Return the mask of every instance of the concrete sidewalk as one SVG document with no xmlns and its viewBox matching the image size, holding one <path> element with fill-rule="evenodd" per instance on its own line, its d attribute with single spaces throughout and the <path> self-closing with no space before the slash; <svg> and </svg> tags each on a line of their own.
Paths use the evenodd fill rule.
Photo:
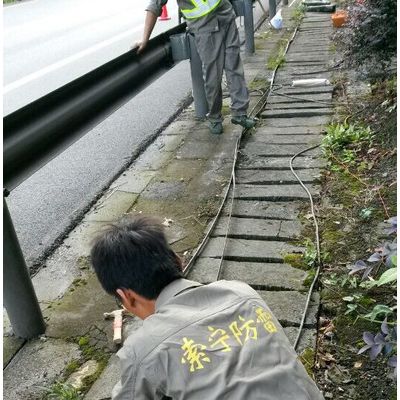
<svg viewBox="0 0 400 400">
<path fill-rule="evenodd" d="M 103 319 L 103 313 L 116 309 L 115 300 L 103 292 L 90 269 L 89 254 L 91 240 L 101 227 L 128 214 L 146 213 L 164 219 L 169 240 L 175 250 L 187 261 L 204 236 L 211 218 L 215 215 L 230 178 L 237 139 L 241 134 L 241 128 L 230 124 L 228 97 L 224 102 L 224 135 L 211 135 L 204 121 L 196 121 L 192 106 L 185 110 L 115 182 L 49 259 L 33 280 L 48 327 L 44 337 L 26 343 L 12 336 L 6 319 L 4 341 L 4 399 L 21 400 L 41 398 L 45 390 L 57 382 L 68 382 L 86 392 L 85 400 L 106 399 L 120 376 L 113 343 L 111 322 Z M 288 158 L 301 147 L 320 141 L 321 128 L 328 120 L 330 105 L 311 111 L 303 105 L 302 96 L 328 102 L 331 97 L 331 87 L 314 92 L 306 89 L 286 91 L 271 97 L 271 106 L 261 112 L 262 119 L 246 141 L 239 161 L 236 215 L 232 222 L 234 235 L 230 235 L 224 279 L 242 279 L 258 288 L 285 328 L 290 339 L 294 340 L 305 300 L 303 281 L 308 277 L 306 272 L 286 264 L 283 255 L 300 253 L 305 250 L 292 242 L 300 235 L 301 229 L 297 216 L 301 202 L 307 200 L 306 195 L 288 172 Z M 284 30 L 271 32 L 265 23 L 256 35 L 256 54 L 244 59 L 245 74 L 251 93 L 250 110 L 256 108 L 273 72 L 265 66 L 276 58 L 282 37 L 290 37 L 287 28 L 296 24 L 291 18 L 297 3 L 283 9 Z M 322 44 L 322 53 L 312 55 L 312 47 L 295 41 L 275 82 L 283 87 L 291 79 L 302 79 L 301 72 L 309 73 L 311 64 L 316 70 L 326 68 L 329 53 L 324 60 L 328 47 L 328 19 L 318 17 L 305 18 L 298 36 L 315 36 L 316 25 L 319 36 L 311 45 Z M 220 220 L 211 240 L 188 277 L 205 283 L 214 280 L 227 220 L 226 216 Z M 322 163 L 315 151 L 300 159 L 300 174 L 307 183 L 314 183 Z M 301 349 L 313 347 L 319 297 L 314 296 L 306 322 L 307 332 L 302 338 Z M 124 327 L 124 336 L 140 325 L 140 320 L 128 317 Z M 290 107 L 284 96 L 298 97 Z M 252 239 L 251 252 L 245 257 L 249 244 L 243 239 Z M 243 261 L 247 262 L 245 278 L 241 267 Z M 318 72 L 308 77 L 321 77 Z M 284 133 L 277 130 L 284 126 Z M 313 195 L 319 191 L 315 186 Z"/>
</svg>

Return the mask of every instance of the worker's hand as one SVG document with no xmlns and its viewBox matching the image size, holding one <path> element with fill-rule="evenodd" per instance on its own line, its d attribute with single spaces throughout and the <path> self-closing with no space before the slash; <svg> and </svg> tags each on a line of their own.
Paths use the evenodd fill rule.
<svg viewBox="0 0 400 400">
<path fill-rule="evenodd" d="M 138 54 L 140 54 L 144 50 L 147 45 L 147 42 L 140 41 L 142 42 L 137 42 L 132 45 L 131 48 L 133 50 L 135 50 L 136 49 Z"/>
</svg>

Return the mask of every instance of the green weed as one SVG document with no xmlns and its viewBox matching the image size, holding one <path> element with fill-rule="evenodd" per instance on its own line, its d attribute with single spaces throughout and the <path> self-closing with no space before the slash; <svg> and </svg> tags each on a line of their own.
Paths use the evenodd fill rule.
<svg viewBox="0 0 400 400">
<path fill-rule="evenodd" d="M 310 268 L 313 267 L 317 260 L 317 251 L 315 245 L 311 240 L 307 239 L 305 243 L 306 249 L 304 255 L 304 261 L 306 265 Z"/>
<path fill-rule="evenodd" d="M 65 383 L 57 382 L 51 386 L 47 391 L 45 399 L 48 400 L 82 400 L 82 395 L 72 386 Z"/>
<path fill-rule="evenodd" d="M 303 19 L 305 15 L 306 7 L 303 3 L 300 3 L 295 9 L 291 17 L 291 18 L 296 24 L 300 24 L 300 23 Z"/>
<path fill-rule="evenodd" d="M 277 53 L 270 56 L 267 63 L 267 67 L 269 70 L 273 70 L 281 66 L 285 63 L 285 49 L 281 47 Z"/>
<path fill-rule="evenodd" d="M 329 157 L 332 154 L 337 153 L 341 153 L 343 159 L 352 162 L 355 158 L 354 151 L 361 143 L 370 143 L 373 136 L 372 132 L 370 128 L 351 124 L 332 124 L 327 126 L 326 131 L 327 133 L 322 141 L 322 148 L 325 155 Z M 353 149 L 348 149 L 349 146 L 353 146 Z"/>
</svg>

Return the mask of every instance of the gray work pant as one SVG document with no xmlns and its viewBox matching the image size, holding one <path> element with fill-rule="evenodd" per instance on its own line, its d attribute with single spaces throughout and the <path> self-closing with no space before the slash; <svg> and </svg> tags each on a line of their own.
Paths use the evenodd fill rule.
<svg viewBox="0 0 400 400">
<path fill-rule="evenodd" d="M 195 33 L 195 41 L 198 53 L 202 62 L 205 91 L 209 109 L 208 117 L 210 121 L 222 121 L 221 113 L 222 105 L 222 90 L 221 86 L 223 73 L 225 69 L 226 78 L 231 99 L 231 110 L 232 116 L 246 115 L 249 104 L 249 96 L 245 80 L 243 67 L 240 56 L 240 44 L 238 30 L 234 19 L 232 22 L 226 25 L 220 23 L 218 31 Z"/>
</svg>

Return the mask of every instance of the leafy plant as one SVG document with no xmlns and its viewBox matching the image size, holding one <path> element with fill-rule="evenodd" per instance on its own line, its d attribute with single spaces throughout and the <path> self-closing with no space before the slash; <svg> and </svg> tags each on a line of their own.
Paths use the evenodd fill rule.
<svg viewBox="0 0 400 400">
<path fill-rule="evenodd" d="M 376 248 L 374 253 L 366 261 L 360 260 L 356 261 L 355 263 L 347 267 L 349 270 L 349 276 L 357 273 L 363 271 L 362 279 L 364 280 L 369 277 L 373 272 L 376 273 L 382 265 L 391 268 L 384 272 L 378 281 L 372 280 L 376 285 L 380 286 L 386 284 L 391 283 L 397 280 L 397 242 L 395 238 L 393 241 L 383 243 L 380 247 Z M 397 217 L 392 217 L 387 221 L 391 226 L 385 230 L 390 234 L 397 233 Z M 372 283 L 365 285 L 371 287 L 375 285 Z"/>
<path fill-rule="evenodd" d="M 358 307 L 358 304 L 354 303 L 356 301 L 360 299 L 362 295 L 358 294 L 354 294 L 353 296 L 349 296 L 343 297 L 343 301 L 348 302 L 347 307 L 347 311 L 346 309 L 345 315 L 351 314 L 351 313 L 356 311 Z"/>
<path fill-rule="evenodd" d="M 51 387 L 47 389 L 46 400 L 82 400 L 82 395 L 72 386 L 66 383 L 56 382 Z"/>
<path fill-rule="evenodd" d="M 377 286 L 381 286 L 387 284 L 397 281 L 397 267 L 393 267 L 395 268 L 390 268 L 390 269 L 386 271 L 382 274 L 377 282 Z"/>
<path fill-rule="evenodd" d="M 359 214 L 362 219 L 367 220 L 372 216 L 374 209 L 375 208 L 369 207 L 362 209 Z"/>
<path fill-rule="evenodd" d="M 388 365 L 396 369 L 397 361 L 397 349 L 396 345 L 397 341 L 397 331 L 396 324 L 392 329 L 388 325 L 387 318 L 394 316 L 398 306 L 391 306 L 387 304 L 376 304 L 371 311 L 366 314 L 358 314 L 358 307 L 363 297 L 360 293 L 356 293 L 342 299 L 348 303 L 345 314 L 357 312 L 357 317 L 374 323 L 379 322 L 381 326 L 380 332 L 374 335 L 370 332 L 363 332 L 363 340 L 366 344 L 359 350 L 358 355 L 368 351 L 371 360 L 375 360 L 379 354 L 383 353 L 388 359 Z M 360 284 L 360 288 L 370 289 L 375 286 L 390 285 L 397 281 L 397 244 L 395 239 L 391 242 L 386 242 L 380 247 L 365 261 L 359 260 L 354 264 L 348 267 L 350 270 L 349 275 L 351 276 L 359 272 L 363 272 L 362 280 L 368 278 L 370 279 Z M 386 230 L 389 235 L 393 234 L 397 232 L 397 217 L 392 217 L 387 222 L 391 225 Z M 373 279 L 370 275 L 373 271 L 375 274 L 382 265 L 390 268 L 382 273 L 378 280 Z"/>
<path fill-rule="evenodd" d="M 314 244 L 311 240 L 307 240 L 305 243 L 306 248 L 304 254 L 304 260 L 305 264 L 309 267 L 313 267 L 317 259 L 317 252 L 316 248 Z"/>
<path fill-rule="evenodd" d="M 356 160 L 356 154 L 354 150 L 348 149 L 343 149 L 341 156 L 343 161 L 344 162 L 351 165 L 354 165 Z"/>
<path fill-rule="evenodd" d="M 337 276 L 336 274 L 332 274 L 329 279 L 328 277 L 323 280 L 324 285 L 345 287 L 347 286 L 351 288 L 357 288 L 359 285 L 359 281 L 358 283 L 357 277 L 353 276 L 345 275 Z"/>
<path fill-rule="evenodd" d="M 387 234 L 392 234 L 397 232 L 397 216 L 396 216 L 388 219 L 387 222 L 388 223 L 391 225 L 388 229 L 387 227 L 386 229 Z"/>
<path fill-rule="evenodd" d="M 397 243 L 394 241 L 390 243 L 386 242 L 380 247 L 376 249 L 374 253 L 366 260 L 369 264 L 362 260 L 358 260 L 353 264 L 347 267 L 350 270 L 348 275 L 352 275 L 357 273 L 363 271 L 362 280 L 367 279 L 373 272 L 376 273 L 381 266 L 394 267 L 390 269 L 396 269 L 397 259 Z M 392 270 L 389 274 L 385 275 L 384 280 L 388 279 L 388 275 L 392 277 L 394 271 Z M 392 282 L 394 280 L 390 280 L 387 282 L 383 281 L 381 284 Z"/>
<path fill-rule="evenodd" d="M 368 305 L 375 303 L 376 303 L 376 300 L 368 296 L 364 295 L 361 293 L 355 293 L 354 295 L 348 296 L 343 297 L 343 300 L 348 303 L 347 305 L 347 309 L 345 313 L 345 315 L 349 314 L 355 311 L 358 311 L 359 305 L 363 308 Z M 360 316 L 359 314 L 357 318 Z"/>
<path fill-rule="evenodd" d="M 396 18 L 396 0 L 365 0 L 362 2 L 357 2 L 348 8 L 348 19 L 345 27 L 337 31 L 335 37 L 338 48 L 342 50 L 344 54 L 343 60 L 347 66 L 354 67 L 372 77 L 384 77 L 392 60 L 396 55 L 397 46 L 396 41 L 396 27 L 397 23 Z"/>
<path fill-rule="evenodd" d="M 373 136 L 370 126 L 366 127 L 350 124 L 332 124 L 327 126 L 325 135 L 322 141 L 322 148 L 325 155 L 329 157 L 333 154 L 337 154 L 340 155 L 344 162 L 351 163 L 355 161 L 356 157 L 355 151 L 364 143 L 370 143 Z"/>
<path fill-rule="evenodd" d="M 347 309 L 345 313 L 344 314 L 346 315 L 351 314 L 351 313 L 356 311 L 358 307 L 358 305 L 353 303 L 349 303 L 351 304 L 347 304 Z"/>
<path fill-rule="evenodd" d="M 374 253 L 369 257 L 367 261 L 372 262 L 384 262 L 387 267 L 390 267 L 395 265 L 393 261 L 396 260 L 397 250 L 397 243 L 396 239 L 391 242 L 386 242 L 380 247 L 376 249 L 375 248 L 375 253 Z"/>
<path fill-rule="evenodd" d="M 371 312 L 366 314 L 361 317 L 372 322 L 375 322 L 380 321 L 377 318 L 382 315 L 386 318 L 390 315 L 394 314 L 394 312 L 397 307 L 390 307 L 386 305 L 382 304 L 379 304 L 375 306 Z"/>
<path fill-rule="evenodd" d="M 395 325 L 392 329 L 388 326 L 386 318 L 381 325 L 380 331 L 375 335 L 370 332 L 363 332 L 363 341 L 367 344 L 358 351 L 358 355 L 368 351 L 369 355 L 371 361 L 376 359 L 381 352 L 383 355 L 388 357 L 388 365 L 396 369 L 397 361 L 397 328 Z"/>
</svg>

